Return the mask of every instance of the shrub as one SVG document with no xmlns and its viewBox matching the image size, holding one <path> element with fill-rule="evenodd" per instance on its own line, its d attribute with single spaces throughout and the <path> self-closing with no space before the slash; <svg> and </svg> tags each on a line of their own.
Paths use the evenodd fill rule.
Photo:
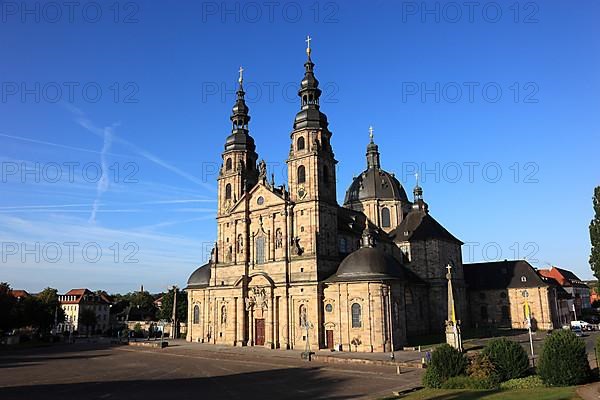
<svg viewBox="0 0 600 400">
<path fill-rule="evenodd" d="M 461 375 L 465 372 L 467 362 L 465 356 L 459 351 L 447 344 L 443 344 L 435 349 L 432 353 L 430 362 L 423 378 L 423 382 L 424 386 L 432 388 L 440 388 L 443 383 L 449 378 Z"/>
<path fill-rule="evenodd" d="M 492 379 L 497 381 L 497 375 L 496 370 L 494 365 L 487 354 L 478 353 L 469 360 L 469 364 L 467 368 L 467 374 L 471 377 L 477 379 Z"/>
<path fill-rule="evenodd" d="M 513 379 L 507 381 L 500 384 L 500 388 L 504 390 L 523 389 L 533 389 L 540 388 L 545 386 L 543 382 L 540 377 L 536 375 L 526 377 Z"/>
<path fill-rule="evenodd" d="M 598 365 L 598 361 L 600 356 L 600 337 L 599 335 L 596 339 L 595 344 L 595 357 Z M 599 369 L 599 374 L 600 372 L 600 367 Z"/>
<path fill-rule="evenodd" d="M 576 336 L 573 332 L 566 330 L 559 330 L 554 332 L 546 338 L 538 366 L 538 373 L 545 384 L 549 386 L 568 386 L 581 384 L 587 380 L 590 374 L 590 370 L 584 341 Z"/>
<path fill-rule="evenodd" d="M 498 388 L 498 383 L 492 379 L 488 378 L 475 378 L 471 376 L 457 376 L 450 378 L 443 383 L 441 387 L 443 389 L 458 389 L 481 390 L 489 390 Z"/>
<path fill-rule="evenodd" d="M 503 338 L 490 340 L 481 353 L 487 356 L 494 366 L 498 380 L 502 382 L 512 379 L 523 377 L 527 374 L 529 367 L 529 359 L 527 353 L 519 343 Z"/>
<path fill-rule="evenodd" d="M 423 386 L 430 388 L 441 388 L 444 382 L 444 380 L 438 371 L 430 366 L 426 370 L 424 375 L 422 381 Z"/>
</svg>

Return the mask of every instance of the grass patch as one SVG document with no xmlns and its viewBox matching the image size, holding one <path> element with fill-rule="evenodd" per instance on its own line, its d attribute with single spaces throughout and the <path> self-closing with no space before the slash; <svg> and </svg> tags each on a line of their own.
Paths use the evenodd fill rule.
<svg viewBox="0 0 600 400">
<path fill-rule="evenodd" d="M 455 390 L 433 389 L 424 389 L 399 398 L 403 400 L 533 400 L 576 400 L 580 399 L 575 393 L 575 387 L 558 387 L 556 388 L 542 388 L 530 389 L 485 391 L 481 390 Z"/>
</svg>

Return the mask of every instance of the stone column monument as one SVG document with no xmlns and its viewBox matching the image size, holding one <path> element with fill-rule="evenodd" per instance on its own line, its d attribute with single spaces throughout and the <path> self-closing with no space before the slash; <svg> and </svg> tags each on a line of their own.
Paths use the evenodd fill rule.
<svg viewBox="0 0 600 400">
<path fill-rule="evenodd" d="M 462 352 L 463 350 L 462 345 L 462 341 L 460 329 L 460 321 L 456 317 L 455 305 L 454 301 L 452 281 L 452 267 L 449 263 L 446 267 L 448 271 L 446 275 L 448 282 L 448 317 L 446 321 L 446 342 L 453 347 Z"/>
</svg>

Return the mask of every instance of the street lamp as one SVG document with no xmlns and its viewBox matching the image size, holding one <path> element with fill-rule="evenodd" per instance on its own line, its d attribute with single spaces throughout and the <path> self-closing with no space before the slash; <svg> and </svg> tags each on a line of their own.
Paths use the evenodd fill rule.
<svg viewBox="0 0 600 400">
<path fill-rule="evenodd" d="M 171 288 L 173 291 L 174 295 L 173 299 L 172 320 L 172 324 L 171 335 L 172 339 L 176 339 L 177 335 L 177 312 L 176 314 L 177 308 L 177 293 L 178 287 L 174 284 Z"/>
<path fill-rule="evenodd" d="M 532 365 L 535 366 L 534 350 L 533 343 L 531 325 L 532 325 L 531 318 L 531 310 L 528 301 L 529 294 L 527 290 L 523 290 L 522 295 L 525 299 L 525 305 L 524 303 L 525 311 L 526 323 L 527 323 L 530 342 L 530 347 L 532 359 Z"/>
</svg>

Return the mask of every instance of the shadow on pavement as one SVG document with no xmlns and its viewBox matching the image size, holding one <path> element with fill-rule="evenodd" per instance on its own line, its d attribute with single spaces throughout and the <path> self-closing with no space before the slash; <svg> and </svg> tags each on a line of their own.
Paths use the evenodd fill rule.
<svg viewBox="0 0 600 400">
<path fill-rule="evenodd" d="M 304 369 L 298 368 L 291 368 L 212 377 L 177 379 L 138 380 L 126 381 L 104 381 L 64 384 L 28 385 L 13 387 L 0 388 L 0 398 L 4 400 L 29 399 L 61 400 L 74 398 L 97 399 L 126 399 L 130 400 L 167 399 L 264 399 L 351 399 L 365 396 L 369 393 L 362 393 L 359 388 L 355 394 L 340 396 L 333 394 L 345 383 L 345 379 L 332 379 L 322 375 L 319 368 Z"/>
</svg>

